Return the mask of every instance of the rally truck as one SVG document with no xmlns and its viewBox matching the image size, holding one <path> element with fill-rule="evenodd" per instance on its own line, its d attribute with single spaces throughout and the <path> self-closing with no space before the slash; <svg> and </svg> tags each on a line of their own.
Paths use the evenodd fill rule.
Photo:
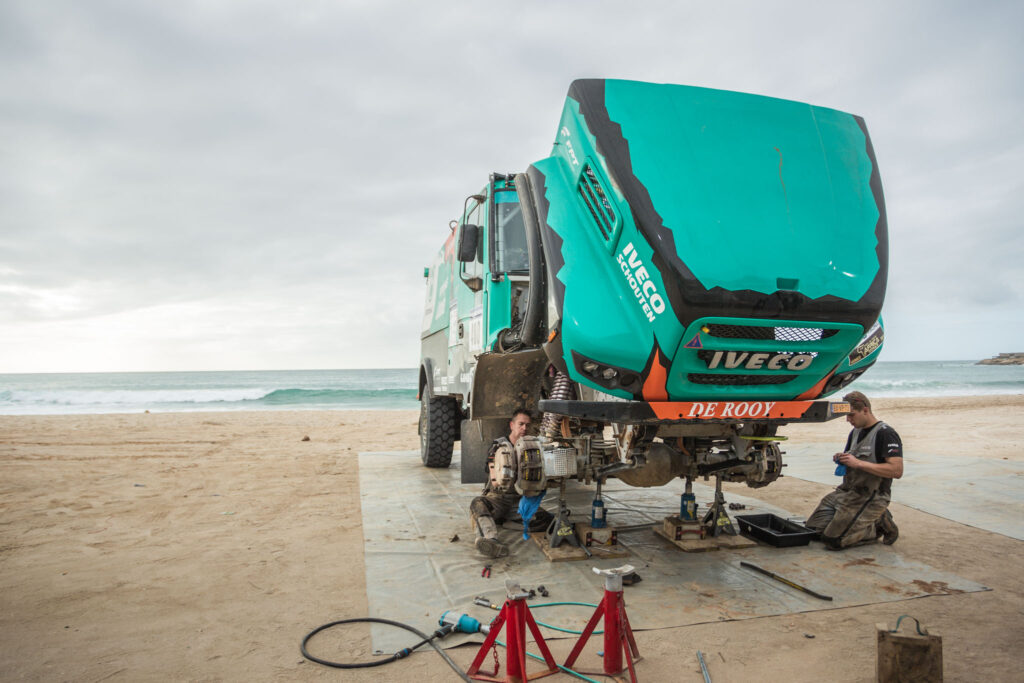
<svg viewBox="0 0 1024 683">
<path fill-rule="evenodd" d="M 449 467 L 455 441 L 460 441 L 462 482 L 484 482 L 490 442 L 507 432 L 510 414 L 519 406 L 543 418 L 539 438 L 545 476 L 553 482 L 572 478 L 588 483 L 614 477 L 634 486 L 661 486 L 677 478 L 709 477 L 762 486 L 778 478 L 782 465 L 778 428 L 790 422 L 831 420 L 849 410 L 848 404 L 821 400 L 851 383 L 878 359 L 884 335 L 880 317 L 887 280 L 887 225 L 879 170 L 864 119 L 841 111 L 762 96 L 695 87 L 589 78 L 571 83 L 550 154 L 519 173 L 491 173 L 479 190 L 467 197 L 441 248 L 427 269 L 419 381 L 421 458 L 427 467 Z"/>
</svg>

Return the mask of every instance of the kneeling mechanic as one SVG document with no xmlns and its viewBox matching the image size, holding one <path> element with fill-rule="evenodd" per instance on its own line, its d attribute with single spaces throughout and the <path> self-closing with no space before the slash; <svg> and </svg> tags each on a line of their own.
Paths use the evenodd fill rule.
<svg viewBox="0 0 1024 683">
<path fill-rule="evenodd" d="M 899 531 L 888 509 L 891 495 L 892 480 L 903 476 L 902 442 L 894 429 L 875 417 L 868 399 L 862 392 L 854 391 L 843 397 L 852 406 L 846 420 L 855 428 L 850 432 L 843 453 L 835 453 L 833 460 L 847 468 L 842 484 L 824 497 L 806 522 L 806 526 L 818 532 L 827 549 L 836 550 L 872 542 L 881 537 L 883 544 L 890 545 L 896 541 Z"/>
</svg>

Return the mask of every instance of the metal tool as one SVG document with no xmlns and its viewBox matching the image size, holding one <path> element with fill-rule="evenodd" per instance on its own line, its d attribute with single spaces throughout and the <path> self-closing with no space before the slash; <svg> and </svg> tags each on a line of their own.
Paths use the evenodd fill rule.
<svg viewBox="0 0 1024 683">
<path fill-rule="evenodd" d="M 575 526 L 570 520 L 570 512 L 560 491 L 558 512 L 548 527 L 547 532 L 549 539 L 549 547 L 554 548 L 558 547 L 563 543 L 582 549 L 588 557 L 592 557 L 591 551 L 584 545 L 580 543 L 575 531 Z"/>
<path fill-rule="evenodd" d="M 602 481 L 598 478 L 595 496 L 592 502 L 592 511 L 590 524 L 592 528 L 605 528 L 607 525 L 605 514 L 606 512 L 603 500 L 601 495 Z"/>
<path fill-rule="evenodd" d="M 479 621 L 465 614 L 458 615 L 453 611 L 446 611 L 440 618 L 439 623 L 442 627 L 446 627 L 451 631 L 471 634 L 479 632 L 487 635 L 490 631 L 490 626 Z"/>
<path fill-rule="evenodd" d="M 702 520 L 702 524 L 705 528 L 708 536 L 717 537 L 724 533 L 730 535 L 736 536 L 739 532 L 732 522 L 726 510 L 727 506 L 722 489 L 722 479 L 721 475 L 716 475 L 716 488 L 714 500 Z"/>
<path fill-rule="evenodd" d="M 639 657 L 639 652 L 625 609 L 625 603 L 623 597 L 623 576 L 634 572 L 633 565 L 624 565 L 618 568 L 600 569 L 594 566 L 592 571 L 605 577 L 605 593 L 596 610 L 578 639 L 563 667 L 568 668 L 572 667 L 598 623 L 603 619 L 604 629 L 604 646 L 603 655 L 604 675 L 615 676 L 628 671 L 632 683 L 637 682 L 634 663 Z M 622 665 L 625 654 L 626 666 Z"/>
<path fill-rule="evenodd" d="M 486 597 L 480 596 L 476 596 L 473 601 L 476 605 L 492 609 L 496 611 L 500 610 L 499 606 L 495 604 L 490 602 Z"/>
<path fill-rule="evenodd" d="M 692 478 L 687 476 L 685 486 L 685 492 L 681 495 L 680 504 L 680 512 L 679 516 L 681 520 L 691 522 L 697 521 L 697 505 L 692 488 Z"/>
<path fill-rule="evenodd" d="M 829 601 L 833 601 L 832 597 L 818 593 L 808 588 L 793 582 L 770 571 L 749 562 L 741 561 L 740 566 L 752 569 L 756 571 L 801 591 L 809 594 L 819 599 Z"/>
<path fill-rule="evenodd" d="M 501 610 L 489 627 L 489 632 L 466 673 L 469 679 L 492 681 L 523 681 L 532 680 L 559 672 L 559 668 L 552 655 L 526 603 L 529 593 L 523 590 L 518 582 L 509 579 L 505 582 L 507 598 Z M 498 663 L 496 659 L 494 672 L 480 672 L 480 666 L 493 646 L 502 628 L 506 630 L 506 678 L 497 679 Z M 526 667 L 526 659 L 527 629 L 532 634 L 535 646 L 540 650 L 543 660 L 548 668 L 544 671 L 527 674 Z"/>
</svg>

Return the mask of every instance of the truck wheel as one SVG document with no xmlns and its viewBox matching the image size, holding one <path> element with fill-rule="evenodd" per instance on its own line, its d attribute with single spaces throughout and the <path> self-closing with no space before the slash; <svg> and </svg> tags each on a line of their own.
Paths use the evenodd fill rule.
<svg viewBox="0 0 1024 683">
<path fill-rule="evenodd" d="M 448 467 L 452 461 L 453 446 L 456 434 L 458 409 L 455 401 L 449 397 L 438 397 L 428 398 L 425 391 L 421 398 L 421 411 L 419 425 L 419 430 L 421 445 L 421 457 L 423 464 L 429 467 Z"/>
</svg>

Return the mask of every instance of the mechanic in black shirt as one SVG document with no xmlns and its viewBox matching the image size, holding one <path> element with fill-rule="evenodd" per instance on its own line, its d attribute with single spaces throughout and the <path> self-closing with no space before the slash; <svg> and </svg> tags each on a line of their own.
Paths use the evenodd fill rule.
<svg viewBox="0 0 1024 683">
<path fill-rule="evenodd" d="M 854 391 L 843 397 L 852 406 L 846 420 L 855 428 L 849 433 L 844 452 L 835 454 L 833 460 L 847 469 L 842 484 L 834 491 L 825 496 L 806 522 L 806 526 L 818 532 L 827 549 L 834 550 L 874 542 L 880 536 L 884 544 L 890 545 L 896 541 L 899 533 L 888 507 L 890 501 L 892 480 L 901 478 L 903 473 L 902 443 L 898 434 L 889 426 L 875 417 L 869 400 L 863 393 Z"/>
</svg>

